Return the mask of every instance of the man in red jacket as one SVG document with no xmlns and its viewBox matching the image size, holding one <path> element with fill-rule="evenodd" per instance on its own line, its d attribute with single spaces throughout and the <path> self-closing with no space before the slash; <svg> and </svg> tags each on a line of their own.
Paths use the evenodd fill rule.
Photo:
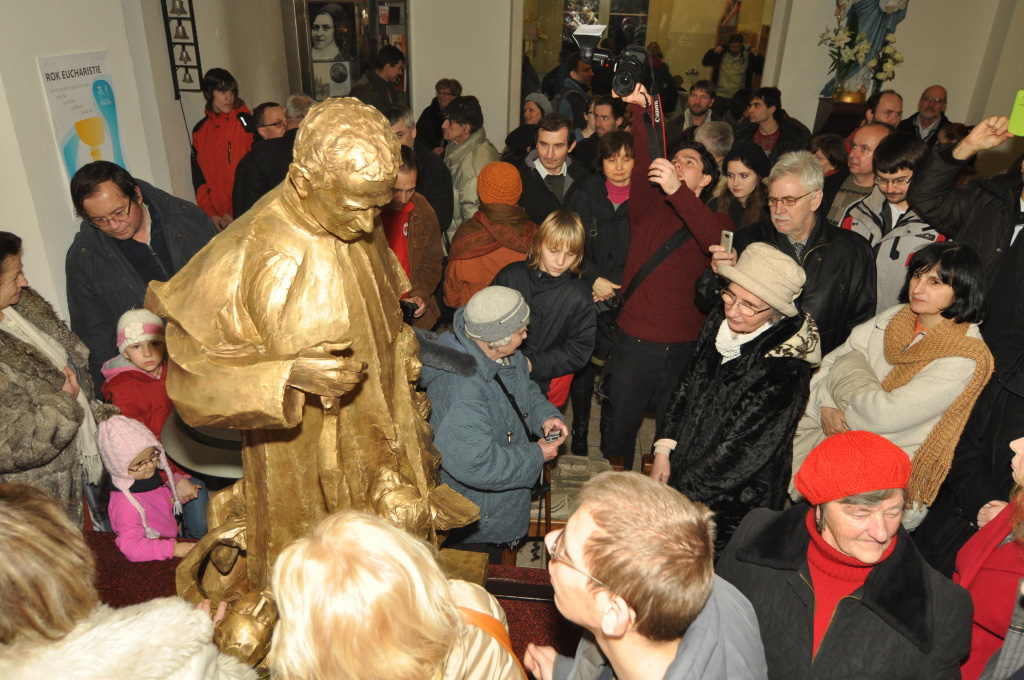
<svg viewBox="0 0 1024 680">
<path fill-rule="evenodd" d="M 712 212 L 699 197 L 716 185 L 719 175 L 717 163 L 703 145 L 695 142 L 678 143 L 665 158 L 651 159 L 645 114 L 652 112 L 651 99 L 645 88 L 639 84 L 632 94 L 622 99 L 633 106 L 635 163 L 632 175 L 629 211 L 631 239 L 620 293 L 628 289 L 631 281 L 644 264 L 680 229 L 687 230 L 692 237 L 681 245 L 642 281 L 620 310 L 615 349 L 607 367 L 609 399 L 613 417 L 601 443 L 604 457 L 621 456 L 627 470 L 632 469 L 636 447 L 636 436 L 648 404 L 653 404 L 660 429 L 672 392 L 689 363 L 704 316 L 694 304 L 695 281 L 709 261 L 708 247 L 719 242 L 722 230 L 734 229 L 726 214 Z"/>
<path fill-rule="evenodd" d="M 236 168 L 239 162 L 249 151 L 253 143 L 256 130 L 250 111 L 238 96 L 238 83 L 226 69 L 214 68 L 206 72 L 201 85 L 207 104 L 204 118 L 195 125 L 192 136 L 192 173 L 197 203 L 211 219 L 218 230 L 222 230 L 233 220 L 232 207 L 232 193 Z"/>
</svg>

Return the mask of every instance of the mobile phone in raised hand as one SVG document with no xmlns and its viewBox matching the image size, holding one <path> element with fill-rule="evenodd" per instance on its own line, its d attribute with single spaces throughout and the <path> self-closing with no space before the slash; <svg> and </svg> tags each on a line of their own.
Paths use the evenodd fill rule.
<svg viewBox="0 0 1024 680">
<path fill-rule="evenodd" d="M 734 232 L 727 230 L 722 230 L 721 234 L 721 238 L 720 245 L 724 248 L 726 253 L 731 253 L 733 249 L 733 242 Z"/>
</svg>

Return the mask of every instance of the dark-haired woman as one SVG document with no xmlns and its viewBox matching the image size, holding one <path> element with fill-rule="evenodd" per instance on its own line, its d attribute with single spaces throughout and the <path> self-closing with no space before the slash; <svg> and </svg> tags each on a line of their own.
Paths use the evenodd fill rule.
<svg viewBox="0 0 1024 680">
<path fill-rule="evenodd" d="M 311 57 L 313 61 L 326 61 L 331 62 L 351 59 L 349 42 L 351 37 L 348 33 L 350 29 L 349 24 L 350 20 L 347 14 L 339 3 L 329 3 L 312 11 L 315 13 L 311 22 Z"/>
<path fill-rule="evenodd" d="M 709 208 L 717 212 L 727 214 L 738 229 L 767 218 L 767 191 L 764 181 L 771 169 L 767 156 L 759 145 L 752 143 L 740 142 L 733 147 L 725 158 L 723 164 L 726 181 L 709 204 Z"/>
<path fill-rule="evenodd" d="M 250 150 L 256 131 L 250 111 L 238 96 L 238 83 L 226 69 L 212 68 L 204 76 L 200 85 L 206 101 L 205 117 L 194 126 L 192 138 L 192 174 L 197 203 L 211 219 L 219 231 L 233 221 L 232 193 L 236 168 L 239 162 Z"/>
<path fill-rule="evenodd" d="M 891 308 L 855 328 L 845 343 L 827 355 L 812 382 L 810 399 L 794 439 L 794 474 L 812 448 L 825 437 L 851 430 L 865 430 L 881 435 L 901 447 L 913 461 L 913 470 L 907 491 L 908 509 L 903 518 L 904 527 L 912 531 L 924 517 L 951 465 L 954 449 L 973 406 L 993 370 L 993 357 L 979 335 L 978 324 L 983 319 L 985 282 L 980 257 L 969 247 L 945 242 L 925 247 L 911 258 L 901 299 L 908 302 Z"/>
<path fill-rule="evenodd" d="M 584 245 L 583 280 L 590 285 L 598 314 L 598 323 L 596 344 L 592 360 L 575 374 L 570 390 L 573 417 L 571 449 L 575 455 L 587 455 L 588 426 L 597 367 L 603 366 L 610 353 L 615 331 L 613 320 L 630 240 L 628 204 L 634 159 L 632 134 L 622 131 L 614 131 L 601 138 L 596 147 L 595 168 L 598 174 L 588 176 L 581 187 L 570 199 L 567 209 L 580 215 L 586 235 Z"/>
</svg>

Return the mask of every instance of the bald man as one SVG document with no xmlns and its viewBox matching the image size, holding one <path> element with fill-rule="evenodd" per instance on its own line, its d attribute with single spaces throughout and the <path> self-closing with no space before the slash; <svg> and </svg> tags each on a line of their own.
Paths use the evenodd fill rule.
<svg viewBox="0 0 1024 680">
<path fill-rule="evenodd" d="M 924 90 L 918 102 L 918 112 L 898 125 L 898 130 L 908 132 L 917 135 L 930 146 L 934 146 L 938 138 L 937 131 L 951 122 L 945 115 L 947 104 L 947 90 L 940 85 L 933 85 Z"/>
</svg>

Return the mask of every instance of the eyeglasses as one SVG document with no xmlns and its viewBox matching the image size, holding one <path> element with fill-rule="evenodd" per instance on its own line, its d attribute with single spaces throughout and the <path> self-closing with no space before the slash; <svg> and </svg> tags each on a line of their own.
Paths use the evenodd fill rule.
<svg viewBox="0 0 1024 680">
<path fill-rule="evenodd" d="M 770 208 L 774 208 L 780 202 L 787 207 L 793 207 L 798 201 L 814 192 L 813 190 L 797 197 L 788 196 L 779 198 L 770 197 L 767 199 L 767 203 Z"/>
<path fill-rule="evenodd" d="M 128 470 L 134 472 L 139 472 L 141 471 L 150 465 L 157 465 L 159 462 L 159 452 L 154 452 L 147 460 L 128 467 Z"/>
<path fill-rule="evenodd" d="M 908 177 L 887 179 L 876 176 L 874 180 L 874 184 L 881 186 L 893 185 L 900 186 L 907 186 L 911 182 L 912 176 Z"/>
<path fill-rule="evenodd" d="M 286 127 L 287 123 L 282 120 L 272 123 L 259 126 L 257 127 L 262 128 L 271 127 L 282 128 Z"/>
<path fill-rule="evenodd" d="M 945 98 L 925 97 L 921 97 L 920 101 L 928 103 L 937 103 L 939 104 L 947 102 Z"/>
<path fill-rule="evenodd" d="M 90 218 L 90 222 L 97 227 L 104 227 L 116 223 L 120 223 L 126 220 L 130 214 L 133 201 L 130 199 L 127 207 L 114 212 L 106 217 Z"/>
<path fill-rule="evenodd" d="M 721 294 L 726 309 L 738 304 L 741 315 L 748 317 L 752 317 L 764 312 L 769 311 L 772 307 L 767 307 L 763 309 L 757 309 L 748 302 L 738 299 L 736 295 L 728 289 L 722 289 Z"/>
<path fill-rule="evenodd" d="M 614 592 L 609 586 L 575 565 L 568 557 L 561 552 L 561 542 L 564 535 L 564 530 L 558 532 L 558 533 L 551 546 L 545 539 L 545 545 L 552 560 L 561 562 L 573 569 L 607 590 Z"/>
</svg>

